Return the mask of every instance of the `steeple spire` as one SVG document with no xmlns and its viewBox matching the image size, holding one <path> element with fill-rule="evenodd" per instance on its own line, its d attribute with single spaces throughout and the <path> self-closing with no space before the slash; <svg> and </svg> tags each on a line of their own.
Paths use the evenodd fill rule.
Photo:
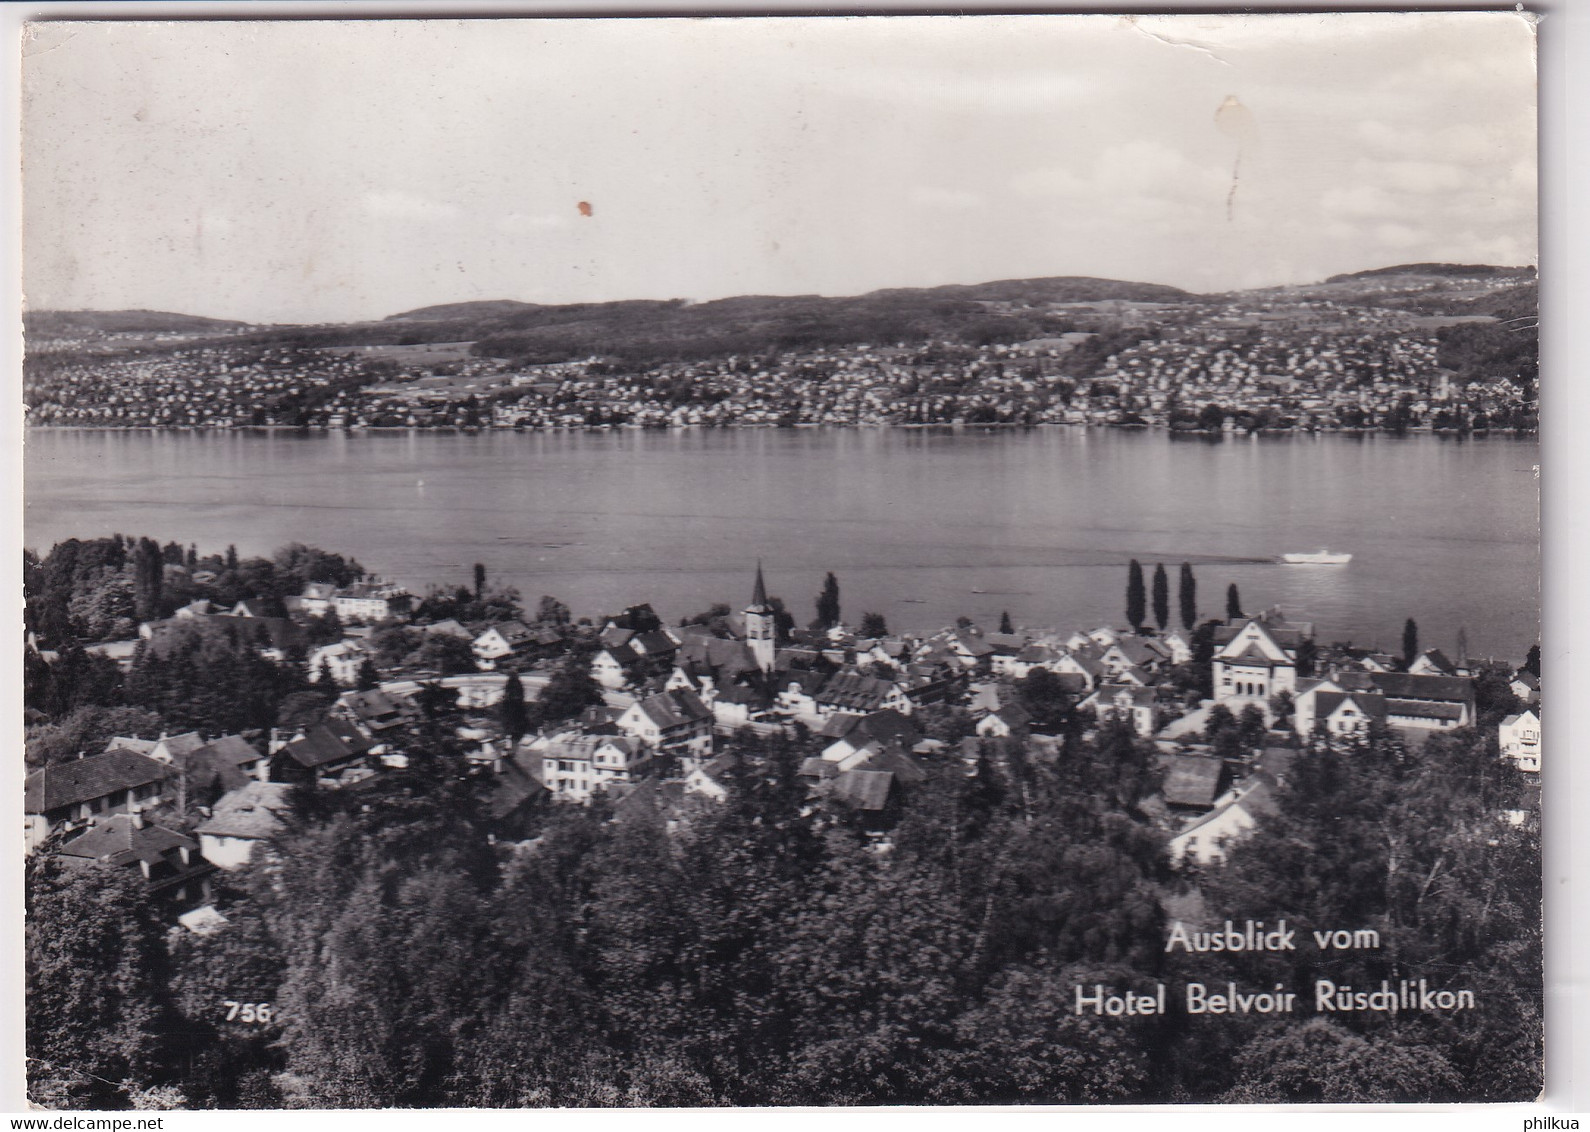
<svg viewBox="0 0 1590 1132">
<path fill-rule="evenodd" d="M 761 562 L 758 560 L 751 608 L 759 610 L 768 608 L 768 604 Z"/>
</svg>

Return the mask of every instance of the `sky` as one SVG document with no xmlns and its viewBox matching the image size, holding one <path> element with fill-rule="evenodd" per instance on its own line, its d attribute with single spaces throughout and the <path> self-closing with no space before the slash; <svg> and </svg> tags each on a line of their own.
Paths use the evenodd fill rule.
<svg viewBox="0 0 1590 1132">
<path fill-rule="evenodd" d="M 336 322 L 383 317 L 427 304 L 485 299 L 556 303 L 636 298 L 708 299 L 739 294 L 860 294 L 878 288 L 1088 274 L 1208 291 L 1313 281 L 1332 274 L 1423 260 L 1517 265 L 1536 262 L 1535 68 L 1532 25 L 1509 12 L 1245 16 L 993 16 L 949 17 L 46 23 L 31 26 L 23 55 L 24 291 L 30 309 L 158 309 L 259 322 Z"/>
</svg>

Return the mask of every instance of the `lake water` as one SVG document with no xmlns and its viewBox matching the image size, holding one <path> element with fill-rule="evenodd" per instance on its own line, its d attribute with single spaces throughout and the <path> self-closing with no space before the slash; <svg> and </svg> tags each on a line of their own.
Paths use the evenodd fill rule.
<svg viewBox="0 0 1590 1132">
<path fill-rule="evenodd" d="M 1538 448 L 1532 439 L 1333 436 L 1187 440 L 1156 433 L 1052 428 L 1029 431 L 811 430 L 458 434 L 431 431 L 348 433 L 33 430 L 27 435 L 25 544 L 42 552 L 60 539 L 122 533 L 258 555 L 295 540 L 339 551 L 423 594 L 427 586 L 468 584 L 474 562 L 484 562 L 492 579 L 518 587 L 530 606 L 545 593 L 592 617 L 644 600 L 672 621 L 720 601 L 744 605 L 759 557 L 770 585 L 804 623 L 827 570 L 837 574 L 846 619 L 878 610 L 894 629 L 935 629 L 964 614 L 993 629 L 1005 609 L 1017 624 L 1068 629 L 1122 623 L 1128 559 L 1167 565 L 1174 619 L 1178 564 L 1194 564 L 1201 616 L 1222 616 L 1227 583 L 1236 583 L 1249 612 L 1274 604 L 1317 623 L 1321 638 L 1399 649 L 1404 618 L 1416 619 L 1423 643 L 1452 651 L 1461 625 L 1473 654 L 1519 659 L 1538 634 Z M 1277 566 L 1274 556 L 1326 547 L 1355 555 L 1348 567 Z"/>
</svg>

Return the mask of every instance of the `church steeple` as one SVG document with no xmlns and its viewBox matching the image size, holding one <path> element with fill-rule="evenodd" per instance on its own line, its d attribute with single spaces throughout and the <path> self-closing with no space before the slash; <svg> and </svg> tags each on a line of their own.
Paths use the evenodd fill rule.
<svg viewBox="0 0 1590 1132">
<path fill-rule="evenodd" d="M 750 609 L 759 611 L 770 608 L 768 604 L 761 563 L 758 559 L 752 601 Z"/>
<path fill-rule="evenodd" d="M 758 560 L 752 602 L 744 611 L 746 641 L 759 668 L 764 672 L 771 672 L 774 666 L 776 651 L 776 624 L 774 612 L 767 599 L 766 590 L 760 561 Z"/>
</svg>

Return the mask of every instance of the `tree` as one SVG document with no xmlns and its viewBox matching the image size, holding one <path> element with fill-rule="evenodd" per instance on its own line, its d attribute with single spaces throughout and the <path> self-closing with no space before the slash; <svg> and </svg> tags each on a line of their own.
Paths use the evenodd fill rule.
<svg viewBox="0 0 1590 1132">
<path fill-rule="evenodd" d="M 540 724 L 556 722 L 579 715 L 586 708 L 603 703 L 603 691 L 591 675 L 588 655 L 580 652 L 571 652 L 552 675 L 539 694 L 535 703 L 535 720 Z"/>
<path fill-rule="evenodd" d="M 152 539 L 141 538 L 136 545 L 134 556 L 134 605 L 136 618 L 140 621 L 150 621 L 159 617 L 162 593 L 163 571 L 163 560 L 160 548 Z"/>
<path fill-rule="evenodd" d="M 517 672 L 512 671 L 508 674 L 498 711 L 500 724 L 512 744 L 516 747 L 529 728 L 529 719 L 526 707 L 523 685 Z"/>
<path fill-rule="evenodd" d="M 436 672 L 443 676 L 457 675 L 478 671 L 470 641 L 449 634 L 432 632 L 425 634 L 419 646 L 405 658 L 405 663 Z"/>
<path fill-rule="evenodd" d="M 1180 568 L 1178 593 L 1180 618 L 1184 629 L 1190 632 L 1194 629 L 1197 621 L 1196 582 L 1190 563 L 1183 562 Z"/>
<path fill-rule="evenodd" d="M 290 694 L 282 700 L 277 709 L 276 725 L 285 730 L 294 731 L 312 726 L 323 721 L 332 702 L 331 696 L 318 692 L 304 691 Z"/>
<path fill-rule="evenodd" d="M 1008 609 L 1001 613 L 999 629 L 1000 634 L 1010 635 L 1014 633 L 1014 630 Z"/>
<path fill-rule="evenodd" d="M 225 554 L 225 570 L 230 571 L 236 571 L 239 563 L 238 554 L 235 545 L 228 545 Z"/>
<path fill-rule="evenodd" d="M 1234 582 L 1228 586 L 1226 598 L 1226 621 L 1234 621 L 1242 619 L 1244 616 L 1237 586 Z"/>
<path fill-rule="evenodd" d="M 540 599 L 538 607 L 537 618 L 539 622 L 561 626 L 569 625 L 571 618 L 569 607 L 554 597 L 544 594 Z"/>
<path fill-rule="evenodd" d="M 862 615 L 859 632 L 863 638 L 880 638 L 889 634 L 885 616 L 881 613 L 871 612 L 866 612 Z"/>
<path fill-rule="evenodd" d="M 816 618 L 812 627 L 816 629 L 828 629 L 838 625 L 841 618 L 839 585 L 834 574 L 830 571 L 826 576 L 822 590 L 816 598 Z"/>
<path fill-rule="evenodd" d="M 356 673 L 356 688 L 360 691 L 368 691 L 377 689 L 380 684 L 379 674 L 372 659 L 367 655 L 361 662 Z"/>
<path fill-rule="evenodd" d="M 1154 618 L 1158 627 L 1162 632 L 1169 623 L 1169 590 L 1167 574 L 1162 564 L 1156 564 L 1152 585 L 1152 598 Z"/>
<path fill-rule="evenodd" d="M 1539 644 L 1534 644 L 1529 649 L 1522 667 L 1526 671 L 1539 678 L 1541 671 L 1541 654 Z"/>
<path fill-rule="evenodd" d="M 1130 561 L 1126 598 L 1126 619 L 1136 632 L 1140 630 L 1146 614 L 1146 596 L 1142 568 L 1139 562 L 1135 558 Z"/>
<path fill-rule="evenodd" d="M 1405 621 L 1402 634 L 1402 641 L 1403 663 L 1405 668 L 1411 665 L 1419 654 L 1418 643 L 1418 631 L 1416 622 L 1410 618 Z"/>
<path fill-rule="evenodd" d="M 1456 641 L 1456 661 L 1459 666 L 1466 666 L 1468 661 L 1468 641 L 1465 627 L 1459 626 Z M 1536 663 L 1538 669 L 1538 647 L 1537 645 Z M 1538 670 L 1534 673 L 1538 676 Z"/>
<path fill-rule="evenodd" d="M 154 739 L 163 729 L 161 716 L 141 708 L 121 706 L 83 706 L 74 710 L 60 720 L 29 727 L 25 739 L 27 765 L 31 768 L 67 761 L 85 754 L 99 754 L 113 736 Z"/>
<path fill-rule="evenodd" d="M 117 1082 L 147 1080 L 157 1065 L 164 1008 L 161 999 L 164 970 L 163 926 L 157 912 L 144 898 L 140 873 L 115 866 L 71 867 L 53 852 L 44 851 L 28 858 L 26 866 L 26 1031 L 31 1091 L 53 1093 L 71 1107 L 113 1108 L 119 1099 Z"/>
<path fill-rule="evenodd" d="M 475 563 L 473 567 L 474 595 L 477 602 L 483 600 L 486 580 L 486 569 L 483 563 Z"/>
</svg>

